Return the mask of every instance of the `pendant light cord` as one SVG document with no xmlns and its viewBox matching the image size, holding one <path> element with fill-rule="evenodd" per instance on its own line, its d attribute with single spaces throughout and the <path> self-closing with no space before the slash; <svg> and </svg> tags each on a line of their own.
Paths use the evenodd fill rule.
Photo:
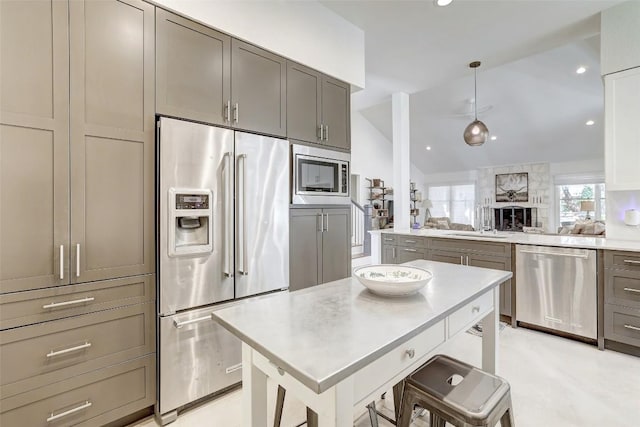
<svg viewBox="0 0 640 427">
<path fill-rule="evenodd" d="M 477 122 L 477 68 L 474 68 L 474 111 L 475 119 Z"/>
</svg>

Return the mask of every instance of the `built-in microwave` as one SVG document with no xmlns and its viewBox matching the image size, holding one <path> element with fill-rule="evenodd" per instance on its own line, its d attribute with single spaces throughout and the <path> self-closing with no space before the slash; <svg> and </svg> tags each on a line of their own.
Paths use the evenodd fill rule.
<svg viewBox="0 0 640 427">
<path fill-rule="evenodd" d="M 292 187 L 292 204 L 350 204 L 349 186 L 350 172 L 349 167 L 350 155 L 346 153 L 300 145 L 292 145 L 293 172 Z"/>
</svg>

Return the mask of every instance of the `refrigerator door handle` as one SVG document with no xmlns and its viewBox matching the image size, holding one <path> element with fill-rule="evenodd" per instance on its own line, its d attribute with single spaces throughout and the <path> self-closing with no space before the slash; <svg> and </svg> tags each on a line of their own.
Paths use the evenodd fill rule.
<svg viewBox="0 0 640 427">
<path fill-rule="evenodd" d="M 232 152 L 224 152 L 225 172 L 225 184 L 224 215 L 226 239 L 225 237 L 224 259 L 223 263 L 224 267 L 224 273 L 225 277 L 233 277 L 233 258 L 230 252 L 230 248 L 233 237 L 230 232 L 232 232 L 233 228 L 230 224 L 230 216 L 231 205 L 230 198 L 233 191 L 231 187 L 232 183 L 231 170 L 231 158 L 233 154 Z"/>
<path fill-rule="evenodd" d="M 242 275 L 248 275 L 247 250 L 247 230 L 246 207 L 246 154 L 239 154 L 237 162 L 238 174 L 242 178 L 241 190 L 238 195 L 238 203 L 241 203 L 242 227 L 242 238 L 240 239 L 242 247 L 239 252 L 241 255 L 241 261 L 239 271 Z M 240 164 L 242 164 L 242 170 L 240 173 Z"/>
</svg>

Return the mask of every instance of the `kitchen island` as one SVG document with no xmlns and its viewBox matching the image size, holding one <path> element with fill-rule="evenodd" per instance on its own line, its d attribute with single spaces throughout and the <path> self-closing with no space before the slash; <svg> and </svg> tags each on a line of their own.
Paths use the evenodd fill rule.
<svg viewBox="0 0 640 427">
<path fill-rule="evenodd" d="M 433 273 L 433 279 L 416 295 L 399 298 L 385 298 L 372 294 L 353 277 L 294 292 L 283 293 L 214 312 L 212 317 L 243 341 L 243 426 L 267 426 L 267 377 L 285 388 L 317 414 L 320 426 L 353 426 L 354 408 L 360 408 L 378 395 L 389 389 L 436 353 L 442 344 L 479 321 L 483 321 L 482 369 L 495 373 L 498 347 L 498 286 L 512 276 L 508 272 L 419 260 L 408 264 L 428 269 Z"/>
</svg>

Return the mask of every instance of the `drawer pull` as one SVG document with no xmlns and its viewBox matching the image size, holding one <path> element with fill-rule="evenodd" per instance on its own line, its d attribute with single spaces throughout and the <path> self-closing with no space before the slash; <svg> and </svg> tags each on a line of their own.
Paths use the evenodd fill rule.
<svg viewBox="0 0 640 427">
<path fill-rule="evenodd" d="M 384 238 L 384 241 L 392 242 L 394 239 L 392 238 Z"/>
<path fill-rule="evenodd" d="M 404 251 L 407 252 L 417 252 L 417 250 L 408 248 L 405 248 Z"/>
<path fill-rule="evenodd" d="M 480 306 L 473 306 L 472 309 L 472 313 L 479 313 L 480 311 Z"/>
<path fill-rule="evenodd" d="M 197 318 L 181 322 L 180 322 L 176 320 L 173 321 L 174 327 L 179 329 L 183 327 L 184 326 L 196 323 L 202 322 L 208 320 L 212 320 L 211 314 L 207 316 L 204 316 Z"/>
<path fill-rule="evenodd" d="M 629 264 L 640 264 L 640 261 L 636 260 L 629 260 L 626 259 L 622 262 Z"/>
<path fill-rule="evenodd" d="M 624 327 L 625 328 L 637 331 L 640 331 L 640 327 L 633 326 L 631 325 L 625 324 Z"/>
<path fill-rule="evenodd" d="M 225 369 L 225 373 L 228 374 L 235 372 L 242 369 L 242 363 L 238 363 L 238 364 L 233 365 Z"/>
<path fill-rule="evenodd" d="M 405 240 L 406 243 L 417 243 L 417 241 L 413 240 Z"/>
<path fill-rule="evenodd" d="M 51 416 L 46 419 L 47 422 L 51 422 L 63 417 L 88 408 L 92 406 L 92 402 L 91 402 L 87 400 L 85 403 L 77 407 L 55 415 L 52 411 Z"/>
<path fill-rule="evenodd" d="M 414 358 L 415 354 L 415 349 L 411 348 L 411 349 L 406 350 L 406 353 L 410 359 Z"/>
<path fill-rule="evenodd" d="M 640 293 L 640 289 L 637 289 L 625 287 L 624 289 L 623 287 L 624 291 L 625 291 L 629 292 Z"/>
<path fill-rule="evenodd" d="M 49 352 L 46 356 L 48 358 L 65 354 L 72 352 L 77 351 L 91 347 L 92 344 L 89 342 L 85 342 L 84 344 L 62 350 Z"/>
<path fill-rule="evenodd" d="M 77 304 L 94 301 L 96 299 L 93 297 L 88 297 L 80 299 L 69 301 L 60 302 L 56 303 L 52 303 L 42 306 L 43 309 L 46 309 L 60 307 L 70 305 Z"/>
</svg>

